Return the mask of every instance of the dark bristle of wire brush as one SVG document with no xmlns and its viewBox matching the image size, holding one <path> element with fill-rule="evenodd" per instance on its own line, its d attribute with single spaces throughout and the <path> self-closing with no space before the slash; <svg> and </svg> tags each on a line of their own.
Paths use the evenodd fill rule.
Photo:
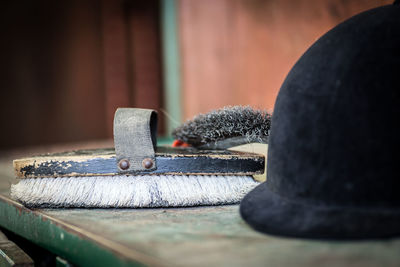
<svg viewBox="0 0 400 267">
<path fill-rule="evenodd" d="M 235 144 L 257 142 L 266 143 L 268 137 L 271 124 L 271 114 L 263 110 L 256 110 L 248 106 L 229 106 L 203 114 L 200 114 L 175 129 L 172 134 L 175 139 L 180 140 L 195 147 L 199 147 L 206 146 L 210 144 L 215 144 L 227 139 L 242 139 Z"/>
</svg>

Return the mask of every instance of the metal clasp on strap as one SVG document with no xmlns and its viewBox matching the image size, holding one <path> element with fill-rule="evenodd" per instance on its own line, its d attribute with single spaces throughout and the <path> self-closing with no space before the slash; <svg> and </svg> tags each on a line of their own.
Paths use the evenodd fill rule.
<svg viewBox="0 0 400 267">
<path fill-rule="evenodd" d="M 156 111 L 148 109 L 128 108 L 118 108 L 115 113 L 114 120 L 114 142 L 118 169 L 120 173 L 130 173 L 148 171 L 156 170 L 155 150 L 156 144 L 157 120 L 157 115 Z"/>
</svg>

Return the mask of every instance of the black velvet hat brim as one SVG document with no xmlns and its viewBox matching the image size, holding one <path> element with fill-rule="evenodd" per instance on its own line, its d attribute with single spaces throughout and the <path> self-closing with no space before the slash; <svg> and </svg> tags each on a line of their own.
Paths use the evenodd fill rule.
<svg viewBox="0 0 400 267">
<path fill-rule="evenodd" d="M 289 200 L 271 191 L 268 186 L 268 181 L 258 186 L 245 196 L 240 205 L 240 212 L 243 219 L 256 230 L 264 233 L 292 237 L 316 238 L 325 239 L 364 239 L 389 237 L 395 235 L 400 235 L 400 208 L 395 209 L 379 208 L 374 209 L 370 207 L 366 208 L 349 208 L 337 206 L 315 205 L 299 200 Z"/>
</svg>

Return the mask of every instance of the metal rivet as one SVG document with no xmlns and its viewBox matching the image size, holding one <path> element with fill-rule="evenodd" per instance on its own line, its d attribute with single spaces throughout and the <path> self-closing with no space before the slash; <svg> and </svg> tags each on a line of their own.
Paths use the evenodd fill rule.
<svg viewBox="0 0 400 267">
<path fill-rule="evenodd" d="M 124 159 L 120 160 L 118 164 L 119 168 L 123 170 L 127 170 L 129 168 L 130 164 L 128 160 L 127 159 Z"/>
<path fill-rule="evenodd" d="M 154 164 L 153 160 L 149 158 L 145 158 L 142 162 L 142 166 L 146 169 L 148 169 L 152 168 L 153 164 Z"/>
</svg>

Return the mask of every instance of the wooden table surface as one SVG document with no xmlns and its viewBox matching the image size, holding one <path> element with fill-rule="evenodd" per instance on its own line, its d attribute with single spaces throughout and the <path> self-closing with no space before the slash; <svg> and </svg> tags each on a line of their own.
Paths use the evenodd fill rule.
<svg viewBox="0 0 400 267">
<path fill-rule="evenodd" d="M 0 226 L 26 238 L 77 265 L 86 266 L 135 266 L 139 265 L 162 266 L 352 266 L 400 266 L 400 239 L 364 241 L 321 241 L 275 237 L 259 233 L 251 229 L 240 217 L 237 205 L 189 208 L 144 209 L 28 209 L 9 198 L 10 183 L 15 182 L 13 176 L 11 162 L 2 160 L 0 164 Z"/>
</svg>

